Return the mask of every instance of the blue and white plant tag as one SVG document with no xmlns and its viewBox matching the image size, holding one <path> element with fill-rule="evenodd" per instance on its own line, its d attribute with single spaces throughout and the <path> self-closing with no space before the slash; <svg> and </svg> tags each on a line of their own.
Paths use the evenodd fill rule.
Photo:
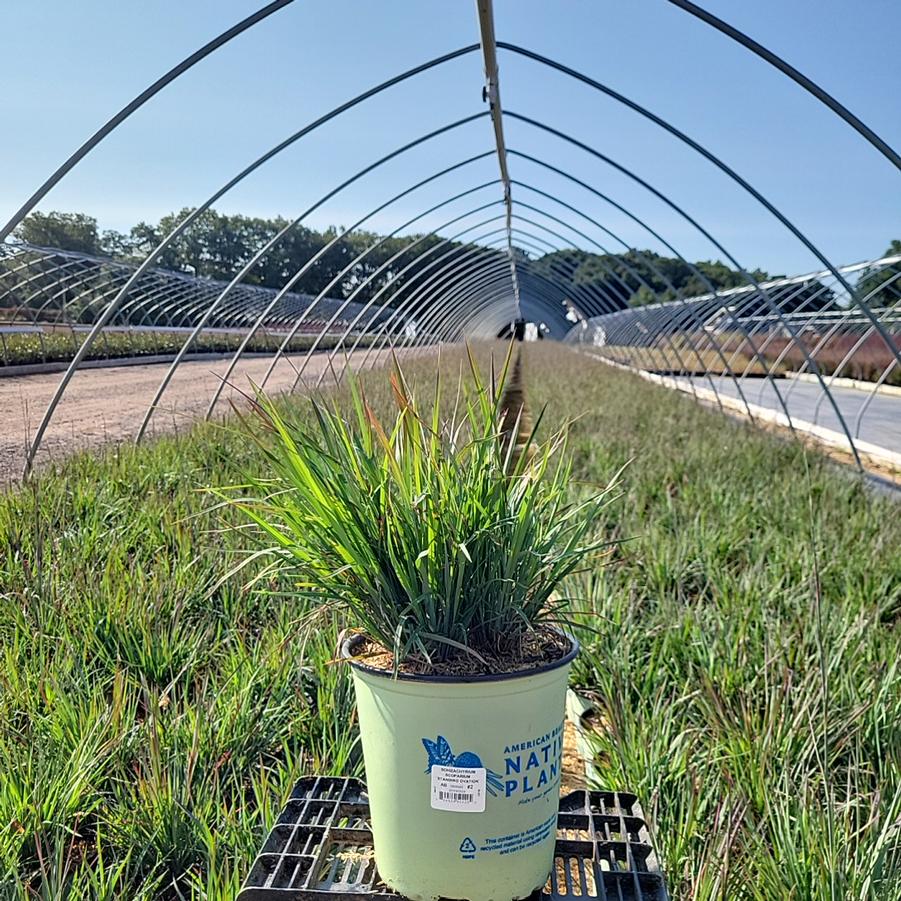
<svg viewBox="0 0 901 901">
<path fill-rule="evenodd" d="M 487 771 L 485 767 L 471 768 L 439 765 L 434 763 L 431 767 L 431 809 L 480 813 L 486 810 L 486 781 Z"/>
</svg>

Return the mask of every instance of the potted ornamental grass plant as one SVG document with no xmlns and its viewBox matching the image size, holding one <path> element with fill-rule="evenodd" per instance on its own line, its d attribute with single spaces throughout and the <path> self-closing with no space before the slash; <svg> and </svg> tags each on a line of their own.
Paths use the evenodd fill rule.
<svg viewBox="0 0 901 901">
<path fill-rule="evenodd" d="M 525 897 L 545 883 L 552 865 L 561 772 L 564 708 L 568 671 L 579 645 L 566 631 L 567 608 L 556 592 L 563 580 L 608 546 L 594 535 L 597 513 L 612 500 L 610 488 L 574 499 L 565 428 L 539 441 L 524 407 L 518 355 L 513 362 L 512 347 L 498 377 L 483 378 L 472 353 L 443 415 L 440 377 L 434 385 L 434 398 L 423 406 L 397 364 L 390 378 L 394 412 L 388 421 L 373 412 L 361 383 L 351 378 L 349 415 L 334 401 L 312 400 L 312 417 L 288 420 L 267 397 L 257 396 L 254 407 L 271 440 L 260 440 L 271 472 L 253 484 L 257 496 L 235 500 L 263 533 L 275 566 L 288 570 L 296 593 L 314 611 L 338 610 L 350 629 L 340 652 L 353 669 L 377 867 L 383 882 L 408 898 L 501 901 Z"/>
</svg>

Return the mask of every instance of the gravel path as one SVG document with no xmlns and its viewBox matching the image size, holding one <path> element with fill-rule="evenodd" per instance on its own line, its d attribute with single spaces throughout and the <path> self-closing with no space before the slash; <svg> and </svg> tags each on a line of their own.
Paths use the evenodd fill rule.
<svg viewBox="0 0 901 901">
<path fill-rule="evenodd" d="M 38 467 L 79 450 L 133 439 L 156 390 L 167 369 L 167 363 L 87 369 L 77 372 L 68 386 L 45 434 L 36 462 Z M 21 478 L 29 439 L 34 434 L 61 377 L 59 373 L 0 378 L 0 485 Z M 229 363 L 229 358 L 182 362 L 171 381 L 151 422 L 147 435 L 184 431 L 194 421 L 202 417 Z M 271 357 L 243 359 L 229 381 L 239 389 L 248 390 L 251 380 L 260 382 L 268 368 Z M 281 360 L 267 385 L 267 393 L 289 390 L 295 378 L 294 367 Z M 326 368 L 328 355 L 324 353 L 312 357 L 303 377 L 315 379 Z M 229 397 L 238 397 L 236 388 L 227 387 L 222 393 L 216 411 L 227 412 Z M 290 359 L 296 367 L 305 355 L 299 355 Z M 364 351 L 356 353 L 362 361 Z"/>
</svg>

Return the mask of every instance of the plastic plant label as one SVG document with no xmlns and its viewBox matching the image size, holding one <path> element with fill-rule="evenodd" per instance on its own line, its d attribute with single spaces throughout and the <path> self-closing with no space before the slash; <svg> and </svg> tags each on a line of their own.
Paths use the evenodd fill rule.
<svg viewBox="0 0 901 901">
<path fill-rule="evenodd" d="M 473 768 L 446 766 L 433 764 L 431 768 L 431 809 L 480 813 L 486 810 L 486 779 L 487 771 L 485 767 Z"/>
</svg>

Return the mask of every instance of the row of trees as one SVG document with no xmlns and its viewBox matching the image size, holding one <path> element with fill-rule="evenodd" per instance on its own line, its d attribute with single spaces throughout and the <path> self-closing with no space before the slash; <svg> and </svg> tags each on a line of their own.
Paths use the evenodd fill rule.
<svg viewBox="0 0 901 901">
<path fill-rule="evenodd" d="M 376 308 L 405 300 L 405 316 L 416 319 L 431 300 L 430 286 L 437 283 L 443 269 L 459 258 L 495 256 L 501 252 L 445 241 L 432 234 L 388 238 L 364 231 L 345 233 L 333 228 L 320 231 L 293 225 L 286 220 L 223 215 L 211 210 L 200 215 L 180 237 L 168 244 L 156 262 L 158 268 L 228 282 L 247 266 L 251 266 L 241 283 L 279 290 L 289 282 L 293 293 L 354 300 L 361 304 L 377 298 Z M 110 288 L 123 284 L 129 273 L 119 263 L 138 264 L 192 212 L 186 209 L 164 217 L 154 226 L 141 221 L 126 234 L 113 231 L 100 232 L 94 218 L 76 213 L 33 213 L 21 224 L 15 236 L 29 245 L 83 254 L 91 258 L 60 266 L 62 257 L 36 251 L 18 255 L 14 262 L 0 260 L 0 313 L 14 316 L 17 309 L 44 319 L 64 314 L 65 318 L 88 323 L 112 293 Z M 130 291 L 131 308 L 141 307 L 141 297 L 160 295 L 152 269 Z M 272 241 L 273 247 L 254 263 L 255 255 Z M 294 275 L 303 268 L 303 275 L 294 282 Z M 282 306 L 290 305 L 291 297 L 283 299 Z"/>
<path fill-rule="evenodd" d="M 167 246 L 158 259 L 159 267 L 227 282 L 252 261 L 257 251 L 285 230 L 284 236 L 251 268 L 244 279 L 247 284 L 280 288 L 317 253 L 325 252 L 294 285 L 295 291 L 314 295 L 327 288 L 329 296 L 344 298 L 369 279 L 356 298 L 365 302 L 378 290 L 397 278 L 416 255 L 402 252 L 416 240 L 415 253 L 434 246 L 441 240 L 432 235 L 385 239 L 361 261 L 348 270 L 350 261 L 372 244 L 379 241 L 379 236 L 367 231 L 353 231 L 335 241 L 340 231 L 334 228 L 321 231 L 291 224 L 280 216 L 272 219 L 224 214 L 208 209 L 177 239 Z M 156 225 L 141 221 L 126 234 L 111 230 L 100 232 L 95 218 L 78 213 L 32 213 L 15 232 L 19 239 L 34 245 L 61 249 L 132 263 L 140 262 L 192 212 L 187 208 L 163 217 Z"/>
<path fill-rule="evenodd" d="M 251 261 L 258 250 L 287 228 L 285 235 L 252 267 L 245 279 L 246 283 L 279 288 L 315 255 L 328 248 L 298 281 L 293 290 L 314 295 L 325 289 L 331 297 L 345 298 L 359 288 L 356 298 L 364 302 L 390 284 L 392 293 L 425 266 L 446 253 L 463 253 L 462 245 L 449 245 L 418 261 L 416 256 L 441 242 L 433 235 L 384 238 L 367 231 L 353 231 L 335 241 L 340 231 L 334 228 L 319 231 L 301 226 L 288 227 L 290 223 L 281 217 L 267 218 L 223 214 L 208 209 L 160 255 L 159 267 L 227 281 Z M 643 250 L 614 255 L 603 255 L 572 249 L 549 253 L 532 263 L 538 273 L 571 279 L 577 285 L 590 285 L 621 308 L 675 299 L 677 291 L 688 297 L 746 285 L 745 276 L 718 260 L 693 263 Z M 112 230 L 100 231 L 94 218 L 78 213 L 32 213 L 17 230 L 17 236 L 28 243 L 131 262 L 142 261 L 191 211 L 185 209 L 163 217 L 155 226 L 141 221 L 126 234 Z M 815 283 L 793 293 L 787 309 L 820 309 L 832 301 L 832 292 Z M 352 268 L 349 263 L 370 245 L 381 242 Z M 757 268 L 749 273 L 759 282 L 774 277 Z M 901 242 L 894 241 L 886 254 L 901 251 Z"/>
<path fill-rule="evenodd" d="M 432 234 L 385 238 L 368 231 L 355 231 L 339 235 L 341 230 L 332 227 L 323 231 L 292 225 L 288 220 L 224 214 L 207 209 L 158 256 L 158 267 L 227 282 L 252 261 L 259 250 L 285 232 L 246 274 L 244 283 L 279 289 L 317 254 L 322 254 L 291 287 L 295 292 L 315 295 L 325 290 L 328 297 L 345 298 L 355 292 L 354 299 L 364 303 L 390 285 L 387 295 L 396 291 L 422 268 L 440 259 L 442 263 L 431 268 L 436 270 L 454 254 L 462 252 L 462 245 L 452 244 L 437 249 L 441 239 Z M 16 237 L 30 244 L 102 257 L 120 262 L 139 263 L 192 212 L 189 208 L 163 217 L 155 226 L 141 221 L 127 233 L 98 229 L 96 218 L 79 213 L 31 213 L 17 229 Z M 351 262 L 373 244 L 378 244 L 352 267 Z M 434 252 L 421 260 L 420 255 L 434 247 Z"/>
<path fill-rule="evenodd" d="M 567 273 L 575 284 L 592 286 L 620 306 L 637 306 L 676 299 L 678 290 L 684 298 L 709 293 L 712 287 L 719 290 L 747 285 L 745 277 L 721 262 L 701 261 L 691 264 L 681 259 L 662 256 L 651 251 L 631 251 L 621 254 L 602 255 L 573 249 L 546 254 L 535 263 L 537 270 L 562 275 Z M 750 274 L 759 281 L 769 278 L 768 274 L 756 268 Z"/>
</svg>

